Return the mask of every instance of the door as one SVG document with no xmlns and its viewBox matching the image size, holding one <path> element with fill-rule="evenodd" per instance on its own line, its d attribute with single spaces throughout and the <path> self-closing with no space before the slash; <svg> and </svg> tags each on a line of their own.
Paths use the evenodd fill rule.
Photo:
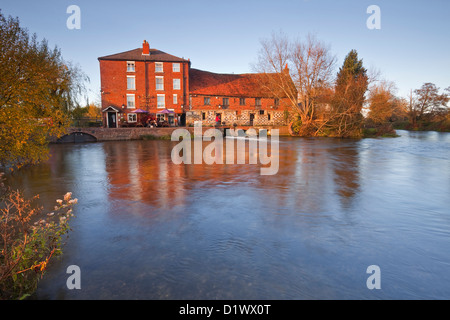
<svg viewBox="0 0 450 320">
<path fill-rule="evenodd" d="M 180 121 L 179 125 L 181 126 L 185 126 L 186 124 L 186 113 L 182 113 L 180 117 Z"/>
<path fill-rule="evenodd" d="M 253 122 L 255 117 L 255 114 L 251 113 L 250 116 L 250 125 L 253 126 Z"/>
<path fill-rule="evenodd" d="M 115 112 L 108 112 L 107 114 L 108 124 L 108 128 L 117 128 L 117 113 Z"/>
</svg>

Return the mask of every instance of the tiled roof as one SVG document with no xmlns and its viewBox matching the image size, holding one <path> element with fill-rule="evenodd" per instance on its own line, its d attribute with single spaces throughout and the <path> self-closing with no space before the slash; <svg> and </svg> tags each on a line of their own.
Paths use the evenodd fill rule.
<svg viewBox="0 0 450 320">
<path fill-rule="evenodd" d="M 241 74 L 219 74 L 191 68 L 189 72 L 189 85 L 191 94 L 224 96 L 247 97 L 268 97 L 272 96 L 268 91 L 264 89 L 261 83 L 262 78 L 260 74 L 255 73 Z"/>
<path fill-rule="evenodd" d="M 150 49 L 150 55 L 146 56 L 142 55 L 143 48 L 135 49 L 107 56 L 99 57 L 98 60 L 108 60 L 131 61 L 150 61 L 173 62 L 190 62 L 188 60 L 171 55 L 159 50 L 155 49 Z"/>
</svg>

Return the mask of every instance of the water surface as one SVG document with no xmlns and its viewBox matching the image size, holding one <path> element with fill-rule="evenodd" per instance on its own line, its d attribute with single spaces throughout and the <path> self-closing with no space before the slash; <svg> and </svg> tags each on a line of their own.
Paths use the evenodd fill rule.
<svg viewBox="0 0 450 320">
<path fill-rule="evenodd" d="M 39 286 L 35 298 L 42 299 L 450 299 L 450 133 L 399 131 L 400 138 L 354 140 L 281 138 L 279 146 L 280 161 L 278 174 L 271 176 L 260 176 L 260 165 L 174 165 L 170 157 L 174 141 L 137 141 L 82 144 L 51 145 L 51 160 L 38 166 L 7 176 L 9 185 L 25 190 L 28 195 L 39 194 L 42 204 L 49 208 L 69 190 L 79 199 L 63 256 L 52 264 Z M 66 286 L 66 267 L 77 264 L 81 269 L 81 290 L 68 290 Z M 379 265 L 381 272 L 381 290 L 368 290 L 366 268 L 371 265 Z"/>
</svg>

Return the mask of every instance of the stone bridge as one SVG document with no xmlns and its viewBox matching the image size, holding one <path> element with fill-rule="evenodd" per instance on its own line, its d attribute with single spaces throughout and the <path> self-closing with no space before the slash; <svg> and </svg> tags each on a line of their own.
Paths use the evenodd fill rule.
<svg viewBox="0 0 450 320">
<path fill-rule="evenodd" d="M 194 132 L 194 127 L 172 127 L 150 128 L 145 127 L 123 128 L 77 128 L 73 127 L 68 129 L 67 134 L 59 138 L 52 138 L 50 142 L 57 143 L 74 143 L 85 142 L 108 141 L 133 140 L 138 140 L 142 139 L 142 136 L 151 135 L 156 137 L 171 136 L 172 132 L 177 129 L 187 129 L 192 135 Z M 260 129 L 271 129 L 273 128 L 280 129 L 280 135 L 284 135 L 288 134 L 287 127 L 253 127 L 257 131 Z M 242 127 L 240 125 L 237 129 L 247 130 L 251 127 Z M 230 127 L 218 127 L 222 132 Z M 202 127 L 203 132 L 213 127 Z"/>
</svg>

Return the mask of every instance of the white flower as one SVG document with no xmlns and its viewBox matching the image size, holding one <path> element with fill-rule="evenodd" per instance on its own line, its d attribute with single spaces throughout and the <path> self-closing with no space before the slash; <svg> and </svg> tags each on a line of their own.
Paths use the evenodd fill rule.
<svg viewBox="0 0 450 320">
<path fill-rule="evenodd" d="M 67 201 L 71 199 L 72 192 L 67 192 L 64 197 L 64 200 Z"/>
<path fill-rule="evenodd" d="M 63 200 L 59 199 L 57 199 L 56 201 L 60 206 L 62 204 Z"/>
<path fill-rule="evenodd" d="M 53 216 L 54 214 L 54 212 L 50 212 L 52 213 L 48 213 L 47 216 Z"/>
</svg>

